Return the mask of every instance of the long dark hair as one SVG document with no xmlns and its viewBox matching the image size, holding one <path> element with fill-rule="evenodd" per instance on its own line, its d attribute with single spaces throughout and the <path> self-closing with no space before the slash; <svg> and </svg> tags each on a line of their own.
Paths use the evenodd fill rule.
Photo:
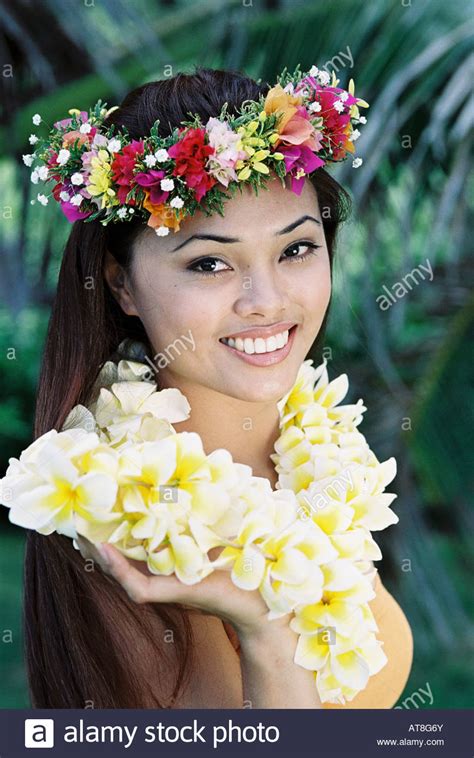
<svg viewBox="0 0 474 758">
<path fill-rule="evenodd" d="M 27 666 L 32 706 L 42 708 L 124 708 L 171 707 L 186 683 L 192 666 L 193 638 L 187 611 L 175 604 L 135 605 L 123 590 L 99 570 L 93 571 L 68 538 L 54 534 L 46 536 L 28 532 L 25 571 L 25 629 Z M 65 249 L 45 346 L 37 398 L 34 435 L 39 436 L 53 428 L 60 429 L 69 411 L 76 404 L 86 402 L 99 369 L 125 337 L 148 342 L 141 320 L 125 315 L 112 296 L 102 273 L 107 249 L 125 269 L 130 265 L 132 242 L 143 229 L 143 222 L 104 225 L 79 221 L 74 224 Z M 148 83 L 131 91 L 107 121 L 127 128 L 131 137 L 137 139 L 148 133 L 157 118 L 163 136 L 194 112 L 204 121 L 218 115 L 224 102 L 229 103 L 228 112 L 232 113 L 247 99 L 256 99 L 270 88 L 239 73 L 198 67 L 193 74 L 180 73 L 169 79 Z M 338 225 L 350 215 L 350 199 L 346 191 L 323 169 L 318 170 L 313 180 L 318 195 L 328 250 L 332 262 Z M 165 703 L 159 673 L 166 665 L 173 673 L 174 689 Z M 170 645 L 163 640 L 163 630 L 171 634 L 174 644 Z M 156 662 L 156 681 L 152 681 L 150 661 Z M 324 336 L 324 322 L 318 341 Z"/>
</svg>

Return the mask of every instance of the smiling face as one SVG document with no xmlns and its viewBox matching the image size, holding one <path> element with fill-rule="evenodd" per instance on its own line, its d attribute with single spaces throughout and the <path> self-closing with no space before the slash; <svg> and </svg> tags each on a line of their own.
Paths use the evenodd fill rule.
<svg viewBox="0 0 474 758">
<path fill-rule="evenodd" d="M 117 286 L 116 267 L 110 255 L 106 267 L 106 277 L 124 311 L 141 319 L 155 353 L 156 380 L 161 387 L 176 387 L 184 391 L 195 384 L 238 399 L 257 402 L 277 401 L 292 387 L 299 369 L 319 331 L 330 300 L 331 284 L 330 263 L 315 189 L 307 180 L 299 197 L 276 180 L 256 196 L 249 186 L 224 204 L 225 216 L 197 214 L 183 221 L 180 231 L 161 238 L 148 226 L 134 243 L 132 265 L 123 285 Z"/>
</svg>

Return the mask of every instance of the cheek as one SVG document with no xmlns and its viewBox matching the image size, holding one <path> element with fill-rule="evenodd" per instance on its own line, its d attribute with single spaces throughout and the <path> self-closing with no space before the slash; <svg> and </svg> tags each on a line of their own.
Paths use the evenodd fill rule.
<svg viewBox="0 0 474 758">
<path fill-rule="evenodd" d="M 228 300 L 221 302 L 215 291 L 212 296 L 205 287 L 186 282 L 181 279 L 178 284 L 173 276 L 161 276 L 160 286 L 142 285 L 139 308 L 139 314 L 151 342 L 156 352 L 161 352 L 175 340 L 186 336 L 193 339 L 197 346 L 213 333 L 218 331 L 222 316 L 222 309 L 228 307 Z"/>
<path fill-rule="evenodd" d="M 326 257 L 318 261 L 309 274 L 306 270 L 306 272 L 302 272 L 294 286 L 295 300 L 301 304 L 305 311 L 308 321 L 312 324 L 320 324 L 323 319 L 329 303 L 332 289 L 331 280 L 331 272 L 329 258 L 326 254 Z"/>
</svg>

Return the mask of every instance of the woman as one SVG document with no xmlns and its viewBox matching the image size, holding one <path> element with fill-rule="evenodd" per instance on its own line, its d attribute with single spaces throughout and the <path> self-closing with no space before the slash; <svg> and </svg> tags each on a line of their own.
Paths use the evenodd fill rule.
<svg viewBox="0 0 474 758">
<path fill-rule="evenodd" d="M 350 207 L 347 193 L 321 168 L 297 195 L 275 180 L 256 196 L 248 187 L 225 203 L 225 216 L 196 213 L 176 233 L 161 237 L 139 220 L 102 226 L 99 222 L 76 223 L 66 247 L 46 345 L 38 395 L 36 435 L 60 426 L 76 403 L 86 402 L 99 369 L 125 337 L 145 343 L 160 388 L 176 387 L 188 398 L 192 411 L 189 419 L 176 424 L 176 430 L 199 432 L 206 450 L 226 448 L 238 463 L 246 464 L 275 487 L 277 475 L 269 457 L 279 433 L 278 401 L 293 386 L 298 369 L 314 343 L 322 341 L 331 293 L 331 271 L 337 229 Z M 185 586 L 172 576 L 153 576 L 109 545 L 101 548 L 80 538 L 81 555 L 64 536 L 28 534 L 25 581 L 28 670 L 34 707 L 321 708 L 312 673 L 293 663 L 297 636 L 288 626 L 288 617 L 267 621 L 265 604 L 257 591 L 238 590 L 224 571 L 217 571 L 198 584 Z M 204 121 L 219 114 L 226 101 L 229 112 L 267 92 L 268 87 L 236 73 L 199 69 L 195 74 L 147 84 L 131 92 L 107 121 L 127 129 L 132 139 L 139 140 L 159 118 L 162 135 L 196 112 Z M 347 707 L 392 707 L 401 693 L 411 667 L 412 638 L 405 616 L 377 577 L 372 607 L 389 662 Z"/>
</svg>

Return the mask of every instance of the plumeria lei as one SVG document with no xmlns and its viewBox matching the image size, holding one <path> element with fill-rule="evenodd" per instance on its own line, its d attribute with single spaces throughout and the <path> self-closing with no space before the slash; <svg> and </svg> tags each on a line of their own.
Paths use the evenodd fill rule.
<svg viewBox="0 0 474 758">
<path fill-rule="evenodd" d="M 55 123 L 44 139 L 32 133 L 29 140 L 35 152 L 23 155 L 23 163 L 32 168 L 31 182 L 53 184 L 51 196 L 39 191 L 35 201 L 47 206 L 50 196 L 58 202 L 69 221 L 98 219 L 103 223 L 130 220 L 138 215 L 161 236 L 178 231 L 182 220 L 200 210 L 207 215 L 217 212 L 223 215 L 223 202 L 234 195 L 244 182 L 251 185 L 257 195 L 272 173 L 285 184 L 285 176 L 289 178 L 291 190 L 300 195 L 306 177 L 328 163 L 342 161 L 355 151 L 354 143 L 360 135 L 358 125 L 367 122 L 358 109 L 369 104 L 354 95 L 354 80 L 350 80 L 347 91 L 339 87 L 339 80 L 314 66 L 307 72 L 300 72 L 299 65 L 291 75 L 285 68 L 265 97 L 261 95 L 258 101 L 246 100 L 235 114 L 228 114 L 226 102 L 218 118 L 212 116 L 204 125 L 197 114 L 165 136 L 159 133 L 159 121 L 155 122 L 148 135 L 132 140 L 125 128 L 107 127 L 104 122 L 116 107 L 109 109 L 100 100 L 89 112 L 71 109 L 68 117 Z M 39 113 L 32 117 L 34 125 L 40 126 L 43 120 Z M 354 158 L 352 165 L 356 168 L 362 164 L 362 158 Z"/>
<path fill-rule="evenodd" d="M 390 506 L 396 495 L 384 492 L 397 471 L 394 458 L 380 463 L 357 428 L 366 409 L 361 400 L 351 405 L 340 405 L 349 388 L 346 374 L 329 382 L 325 361 L 316 368 L 309 359 L 302 364 L 293 387 L 278 404 L 281 433 L 272 456 L 279 479 L 274 491 L 268 479 L 254 476 L 251 467 L 234 462 L 228 450 L 218 449 L 206 454 L 199 434 L 175 431 L 173 424 L 189 418 L 190 404 L 177 388 L 159 390 L 151 379 L 149 366 L 140 360 L 107 361 L 99 375 L 91 404 L 74 406 L 61 431 L 52 430 L 37 439 L 17 459 L 11 458 L 6 475 L 0 482 L 0 501 L 9 508 L 10 521 L 46 535 L 56 531 L 75 540 L 80 533 L 93 542 L 111 542 L 128 558 L 146 562 L 151 573 L 162 575 L 174 574 L 185 584 L 195 584 L 215 570 L 228 570 L 235 585 L 246 590 L 259 590 L 268 606 L 269 619 L 291 614 L 290 625 L 299 635 L 294 663 L 313 671 L 321 701 L 345 703 L 366 687 L 369 677 L 377 673 L 387 661 L 369 603 L 374 598 L 372 561 L 383 557 L 371 534 L 399 521 Z M 209 551 L 221 547 L 217 558 L 210 560 Z"/>
</svg>

